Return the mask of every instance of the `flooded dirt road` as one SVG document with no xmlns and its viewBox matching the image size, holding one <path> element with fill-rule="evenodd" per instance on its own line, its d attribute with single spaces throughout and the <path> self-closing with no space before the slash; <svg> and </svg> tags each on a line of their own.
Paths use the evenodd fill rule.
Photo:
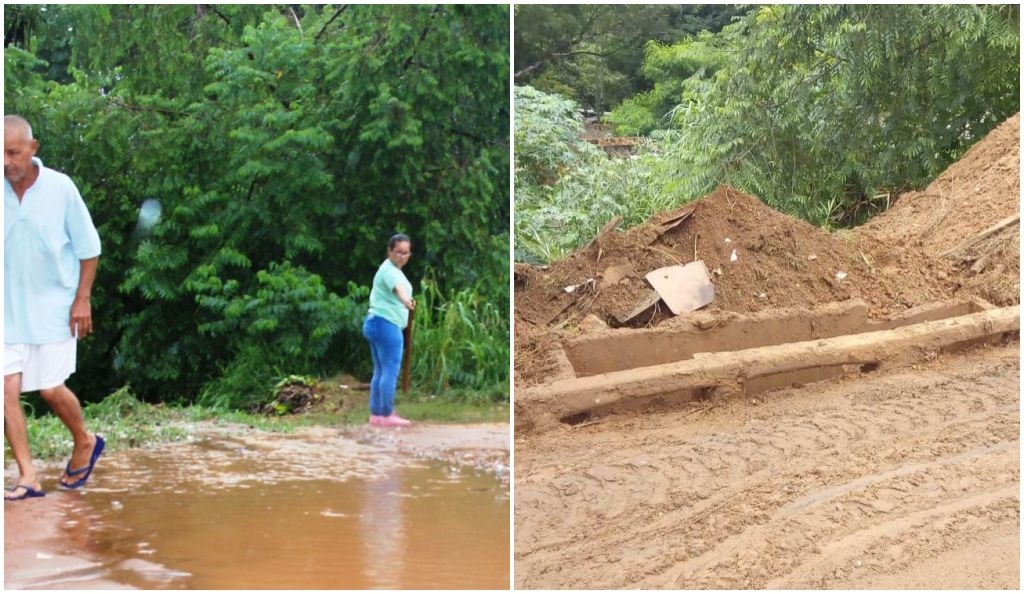
<svg viewBox="0 0 1024 594">
<path fill-rule="evenodd" d="M 364 427 L 344 429 L 309 429 L 285 436 L 207 425 L 192 442 L 106 454 L 83 492 L 50 491 L 44 499 L 5 504 L 5 588 L 318 589 L 407 588 L 509 588 L 509 542 L 508 425 L 421 425 L 399 430 Z M 47 468 L 47 476 L 59 476 L 59 470 Z"/>
<path fill-rule="evenodd" d="M 515 584 L 517 588 L 840 589 L 1015 589 L 1019 586 L 1020 432 L 1019 343 L 944 356 L 928 363 L 712 404 L 698 404 L 637 416 L 606 417 L 596 423 L 516 437 Z"/>
</svg>

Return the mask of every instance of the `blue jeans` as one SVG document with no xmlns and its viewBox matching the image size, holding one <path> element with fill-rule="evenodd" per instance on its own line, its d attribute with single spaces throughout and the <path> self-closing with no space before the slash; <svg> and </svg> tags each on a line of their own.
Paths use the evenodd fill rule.
<svg viewBox="0 0 1024 594">
<path fill-rule="evenodd" d="M 378 316 L 368 315 L 363 326 L 363 335 L 369 342 L 374 365 L 374 371 L 370 385 L 370 415 L 389 416 L 394 412 L 394 400 L 397 382 L 403 354 L 404 338 L 398 326 Z"/>
</svg>

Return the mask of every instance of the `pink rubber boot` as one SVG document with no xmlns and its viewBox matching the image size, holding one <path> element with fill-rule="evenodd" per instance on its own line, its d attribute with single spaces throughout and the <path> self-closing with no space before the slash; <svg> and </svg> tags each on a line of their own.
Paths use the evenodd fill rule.
<svg viewBox="0 0 1024 594">
<path fill-rule="evenodd" d="M 412 424 L 412 422 L 399 416 L 395 411 L 390 416 L 384 417 L 380 417 L 382 420 L 381 425 L 386 426 L 408 426 Z"/>
</svg>

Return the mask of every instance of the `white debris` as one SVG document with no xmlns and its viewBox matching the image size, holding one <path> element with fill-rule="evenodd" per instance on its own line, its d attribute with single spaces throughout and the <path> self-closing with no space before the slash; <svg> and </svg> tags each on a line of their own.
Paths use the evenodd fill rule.
<svg viewBox="0 0 1024 594">
<path fill-rule="evenodd" d="M 812 254 L 808 256 L 807 259 L 812 261 L 817 259 L 818 257 L 814 254 Z"/>
<path fill-rule="evenodd" d="M 593 285 L 596 281 L 592 278 L 588 278 L 585 282 L 574 285 L 569 285 L 571 286 L 564 287 L 564 291 L 571 294 L 580 287 L 584 287 L 588 285 Z"/>
<path fill-rule="evenodd" d="M 735 249 L 733 249 L 730 257 L 730 261 L 732 262 L 736 262 L 738 258 L 737 253 Z"/>
<path fill-rule="evenodd" d="M 847 273 L 846 273 L 842 271 L 838 271 L 835 276 L 838 281 L 841 281 L 848 277 Z"/>
</svg>

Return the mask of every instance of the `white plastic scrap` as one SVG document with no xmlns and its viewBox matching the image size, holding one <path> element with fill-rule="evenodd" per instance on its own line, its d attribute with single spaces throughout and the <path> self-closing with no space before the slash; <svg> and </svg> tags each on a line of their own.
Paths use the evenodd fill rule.
<svg viewBox="0 0 1024 594">
<path fill-rule="evenodd" d="M 586 286 L 586 285 L 595 283 L 595 280 L 592 278 L 588 278 L 585 282 L 578 284 L 564 287 L 564 291 L 571 294 L 578 288 Z"/>
<path fill-rule="evenodd" d="M 844 272 L 840 271 L 836 273 L 836 279 L 840 281 L 844 280 L 848 275 Z"/>
<path fill-rule="evenodd" d="M 736 262 L 738 258 L 737 253 L 735 249 L 733 249 L 730 257 L 730 261 L 732 262 Z"/>
<path fill-rule="evenodd" d="M 818 257 L 814 254 L 812 254 L 808 256 L 807 259 L 812 261 L 817 259 Z"/>
</svg>

